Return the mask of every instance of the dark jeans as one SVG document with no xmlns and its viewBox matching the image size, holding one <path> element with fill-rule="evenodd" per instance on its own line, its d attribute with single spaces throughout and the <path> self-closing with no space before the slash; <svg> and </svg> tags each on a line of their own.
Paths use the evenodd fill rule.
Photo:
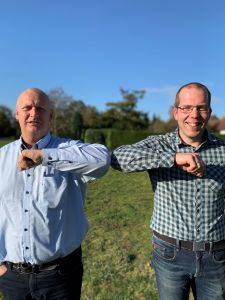
<svg viewBox="0 0 225 300">
<path fill-rule="evenodd" d="M 153 253 L 152 264 L 155 270 L 158 290 L 160 300 L 188 300 L 190 288 L 192 288 L 195 299 L 202 300 L 225 300 L 225 250 L 220 250 L 211 252 L 203 251 L 192 251 L 178 248 L 178 247 L 163 241 L 155 236 L 153 236 Z"/>
<path fill-rule="evenodd" d="M 2 276 L 0 278 L 0 289 L 4 296 L 4 300 L 29 300 L 33 299 L 44 300 L 79 300 L 81 292 L 83 269 L 81 249 L 80 249 L 61 260 L 57 268 L 53 270 L 43 271 L 36 273 L 22 273 L 12 268 L 8 268 L 7 272 Z"/>
</svg>

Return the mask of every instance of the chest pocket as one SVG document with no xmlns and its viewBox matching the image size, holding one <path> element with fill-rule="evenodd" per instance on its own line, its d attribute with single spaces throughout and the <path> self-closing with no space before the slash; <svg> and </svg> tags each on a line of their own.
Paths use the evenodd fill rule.
<svg viewBox="0 0 225 300">
<path fill-rule="evenodd" d="M 40 188 L 39 203 L 41 205 L 52 208 L 57 207 L 57 206 L 62 204 L 62 200 L 61 197 L 65 192 L 67 188 L 67 180 L 68 172 L 63 172 L 50 167 L 46 167 L 43 172 L 42 175 Z"/>
<path fill-rule="evenodd" d="M 215 191 L 221 191 L 222 193 L 222 190 L 225 191 L 225 165 L 223 164 L 215 164 L 211 163 L 206 166 L 205 178 L 206 177 L 209 188 Z"/>
</svg>

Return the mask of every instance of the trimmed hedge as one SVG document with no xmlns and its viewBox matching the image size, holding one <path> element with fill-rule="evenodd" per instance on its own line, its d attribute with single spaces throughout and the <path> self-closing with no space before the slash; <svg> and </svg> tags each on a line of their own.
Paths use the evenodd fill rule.
<svg viewBox="0 0 225 300">
<path fill-rule="evenodd" d="M 130 144 L 132 144 L 146 138 L 147 136 L 152 135 L 154 135 L 148 130 L 142 130 L 134 131 L 128 130 L 106 129 L 87 129 L 84 134 L 84 142 L 89 143 L 100 143 L 105 145 L 109 148 L 108 149 L 112 150 L 121 145 Z M 215 134 L 220 138 L 225 139 L 224 135 Z"/>
<path fill-rule="evenodd" d="M 84 141 L 87 143 L 100 143 L 105 145 L 111 150 L 112 150 L 121 145 L 127 144 L 131 144 L 139 141 L 145 138 L 151 134 L 148 130 L 144 130 L 134 131 L 128 130 L 106 129 L 87 129 L 85 132 L 84 137 Z"/>
</svg>

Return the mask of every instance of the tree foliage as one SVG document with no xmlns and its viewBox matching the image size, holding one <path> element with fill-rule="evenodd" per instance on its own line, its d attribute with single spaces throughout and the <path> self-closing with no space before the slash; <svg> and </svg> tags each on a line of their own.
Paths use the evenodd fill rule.
<svg viewBox="0 0 225 300">
<path fill-rule="evenodd" d="M 148 123 L 149 121 L 147 113 L 137 110 L 137 106 L 138 100 L 143 98 L 145 94 L 145 90 L 132 90 L 134 91 L 125 90 L 121 88 L 120 90 L 122 98 L 122 100 L 115 102 L 107 102 L 106 104 L 109 108 L 103 115 L 103 121 L 104 127 L 110 128 L 123 129 L 144 129 L 148 128 Z"/>
<path fill-rule="evenodd" d="M 0 137 L 5 137 L 16 136 L 17 127 L 15 118 L 14 117 L 12 112 L 8 107 L 4 106 L 0 106 Z"/>
<path fill-rule="evenodd" d="M 102 126 L 101 119 L 101 115 L 95 107 L 85 105 L 83 101 L 74 99 L 73 97 L 66 94 L 62 88 L 57 88 L 49 91 L 48 95 L 50 99 L 53 110 L 53 119 L 51 123 L 51 130 L 55 135 L 76 138 L 81 138 L 82 133 L 82 129 L 93 128 L 99 128 Z"/>
<path fill-rule="evenodd" d="M 75 113 L 81 113 L 82 110 L 85 105 L 84 104 L 81 100 L 75 100 L 72 96 L 68 96 L 64 91 L 62 88 L 56 88 L 49 91 L 48 94 L 53 110 L 53 118 L 51 124 L 51 130 L 53 134 L 60 136 L 70 137 L 74 137 L 74 119 Z"/>
<path fill-rule="evenodd" d="M 72 130 L 74 135 L 76 139 L 81 139 L 83 126 L 83 119 L 82 115 L 80 111 L 75 111 L 73 116 L 72 123 Z"/>
</svg>

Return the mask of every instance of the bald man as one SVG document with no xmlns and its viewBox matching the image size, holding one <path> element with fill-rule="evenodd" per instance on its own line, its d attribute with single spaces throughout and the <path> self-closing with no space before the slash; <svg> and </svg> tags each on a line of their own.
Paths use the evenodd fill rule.
<svg viewBox="0 0 225 300">
<path fill-rule="evenodd" d="M 19 96 L 16 107 L 16 117 L 21 130 L 21 138 L 5 146 L 0 149 L 0 207 L 1 211 L 0 226 L 0 289 L 3 293 L 5 300 L 42 299 L 67 300 L 80 299 L 83 270 L 81 248 L 81 244 L 88 229 L 88 224 L 84 211 L 84 196 L 87 182 L 101 177 L 107 172 L 110 160 L 108 151 L 105 146 L 97 144 L 85 144 L 80 141 L 56 137 L 52 136 L 48 131 L 53 114 L 48 96 L 42 91 L 36 88 L 29 88 Z"/>
</svg>

